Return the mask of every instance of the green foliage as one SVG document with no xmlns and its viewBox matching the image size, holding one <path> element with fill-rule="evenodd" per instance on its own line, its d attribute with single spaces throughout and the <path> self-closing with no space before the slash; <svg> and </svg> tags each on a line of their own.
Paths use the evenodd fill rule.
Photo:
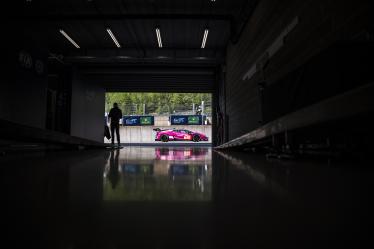
<svg viewBox="0 0 374 249">
<path fill-rule="evenodd" d="M 206 106 L 205 113 L 211 113 L 211 94 L 207 93 L 113 93 L 111 92 L 106 94 L 106 104 L 105 109 L 107 113 L 113 105 L 113 103 L 117 103 L 122 110 L 124 115 L 159 114 L 167 114 L 187 111 L 191 111 L 194 103 L 196 107 L 204 101 Z"/>
</svg>

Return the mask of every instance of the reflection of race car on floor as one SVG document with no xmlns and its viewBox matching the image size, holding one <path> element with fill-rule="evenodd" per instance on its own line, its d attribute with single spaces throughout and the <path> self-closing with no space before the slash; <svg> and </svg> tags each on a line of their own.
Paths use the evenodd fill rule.
<svg viewBox="0 0 374 249">
<path fill-rule="evenodd" d="M 152 130 L 156 131 L 156 134 L 155 141 L 160 141 L 164 142 L 173 141 L 191 141 L 195 142 L 204 141 L 208 141 L 208 137 L 202 133 L 190 131 L 185 129 L 172 129 L 162 130 L 158 128 Z"/>
<path fill-rule="evenodd" d="M 156 155 L 156 159 L 161 160 L 204 160 L 207 156 L 208 152 L 208 148 L 200 148 L 196 147 L 198 148 L 157 148 L 155 149 Z"/>
</svg>

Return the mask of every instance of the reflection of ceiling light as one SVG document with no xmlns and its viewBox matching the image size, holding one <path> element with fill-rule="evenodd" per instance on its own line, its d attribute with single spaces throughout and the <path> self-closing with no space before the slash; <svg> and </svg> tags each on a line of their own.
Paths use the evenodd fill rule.
<svg viewBox="0 0 374 249">
<path fill-rule="evenodd" d="M 115 44 L 118 48 L 121 48 L 121 46 L 116 38 L 112 32 L 108 27 L 107 30 L 107 31 L 110 36 Z"/>
<path fill-rule="evenodd" d="M 80 46 L 67 34 L 64 30 L 60 29 L 59 32 L 70 42 L 77 48 L 80 48 Z"/>
<path fill-rule="evenodd" d="M 201 48 L 205 48 L 206 43 L 209 32 L 209 30 L 207 29 L 205 29 L 203 38 Z"/>
<path fill-rule="evenodd" d="M 199 60 L 207 59 L 207 57 L 205 57 L 199 56 L 201 57 L 195 57 L 195 59 L 201 59 Z"/>
<path fill-rule="evenodd" d="M 159 48 L 162 48 L 162 41 L 161 37 L 160 30 L 159 28 L 156 28 L 156 32 L 158 43 Z"/>
</svg>

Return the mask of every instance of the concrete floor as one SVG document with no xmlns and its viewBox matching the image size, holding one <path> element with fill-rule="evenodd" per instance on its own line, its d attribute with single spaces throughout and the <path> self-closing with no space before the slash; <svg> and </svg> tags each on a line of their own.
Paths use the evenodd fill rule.
<svg viewBox="0 0 374 249">
<path fill-rule="evenodd" d="M 10 248 L 114 248 L 344 248 L 370 248 L 372 229 L 372 211 L 369 205 L 372 194 L 372 168 L 364 166 L 324 162 L 286 162 L 265 160 L 264 155 L 252 155 L 238 152 L 224 153 L 213 152 L 209 147 L 180 147 L 176 148 L 138 147 L 126 147 L 120 150 L 35 153 L 0 157 L 2 209 L 2 227 L 1 240 L 3 245 L 10 243 Z"/>
</svg>

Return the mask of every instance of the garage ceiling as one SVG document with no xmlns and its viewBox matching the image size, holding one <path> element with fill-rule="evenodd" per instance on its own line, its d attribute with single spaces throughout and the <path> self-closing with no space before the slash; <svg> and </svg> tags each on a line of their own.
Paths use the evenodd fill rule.
<svg viewBox="0 0 374 249">
<path fill-rule="evenodd" d="M 224 62 L 226 48 L 229 41 L 236 42 L 246 22 L 257 4 L 258 0 L 99 0 L 21 0 L 11 5 L 4 6 L 4 14 L 1 18 L 7 22 L 11 28 L 6 32 L 11 36 L 20 37 L 19 42 L 23 46 L 27 44 L 36 44 L 48 51 L 51 62 L 57 62 L 75 66 L 80 69 L 82 77 L 90 82 L 97 81 L 102 83 L 108 91 L 146 91 L 213 92 L 217 67 Z M 160 31 L 162 47 L 160 49 L 156 33 L 157 27 Z M 62 29 L 75 42 L 76 47 L 61 33 Z M 209 31 L 206 38 L 206 46 L 201 48 L 205 30 Z M 119 44 L 119 49 L 106 29 L 111 31 Z"/>
<path fill-rule="evenodd" d="M 102 62 L 106 63 L 122 61 L 157 60 L 165 61 L 170 60 L 194 61 L 201 63 L 205 61 L 214 62 L 223 58 L 228 41 L 231 40 L 235 42 L 242 28 L 256 6 L 257 0 L 118 0 L 24 0 L 6 11 L 13 22 L 18 22 L 23 29 L 24 37 L 30 37 L 49 48 L 50 53 L 64 56 L 65 60 L 78 63 Z M 59 29 L 63 30 L 79 45 L 79 49 L 75 48 L 67 39 L 60 34 Z M 155 30 L 158 26 L 160 30 L 163 47 L 159 49 Z M 107 32 L 108 27 L 122 46 L 118 49 L 112 39 Z M 205 49 L 201 48 L 205 28 L 209 30 Z"/>
</svg>

